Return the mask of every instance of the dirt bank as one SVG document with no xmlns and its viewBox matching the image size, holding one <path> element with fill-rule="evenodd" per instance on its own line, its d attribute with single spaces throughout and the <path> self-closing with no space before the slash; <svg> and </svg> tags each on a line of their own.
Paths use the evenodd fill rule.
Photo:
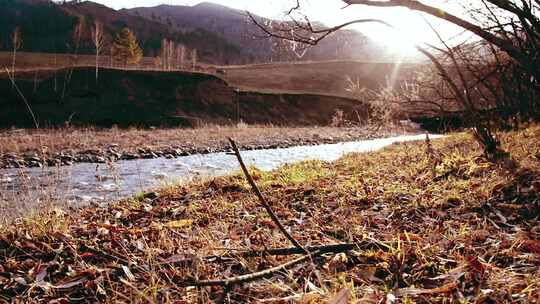
<svg viewBox="0 0 540 304">
<path fill-rule="evenodd" d="M 313 125 L 328 124 L 337 109 L 341 109 L 352 118 L 357 119 L 357 112 L 363 119 L 367 114 L 367 107 L 358 101 L 346 98 L 309 94 L 279 94 L 239 93 L 223 80 L 212 75 L 199 73 L 151 71 L 132 71 L 109 69 L 101 69 L 97 85 L 95 78 L 95 68 L 75 68 L 71 74 L 69 69 L 60 70 L 55 73 L 48 71 L 33 80 L 30 74 L 21 74 L 17 84 L 27 100 L 41 126 L 56 126 L 68 123 L 72 125 L 117 126 L 195 126 L 206 123 L 225 124 L 241 120 L 250 124 L 261 123 L 270 123 L 280 125 Z M 0 79 L 0 127 L 32 127 L 34 123 L 27 107 L 8 79 Z"/>
</svg>

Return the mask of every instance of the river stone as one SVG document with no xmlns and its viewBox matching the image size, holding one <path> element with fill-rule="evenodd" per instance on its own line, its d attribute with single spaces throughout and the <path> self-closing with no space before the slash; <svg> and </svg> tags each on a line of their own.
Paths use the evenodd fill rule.
<svg viewBox="0 0 540 304">
<path fill-rule="evenodd" d="M 148 192 L 143 195 L 143 199 L 145 199 L 152 200 L 152 201 L 158 198 L 159 197 L 159 193 L 157 192 Z"/>
<path fill-rule="evenodd" d="M 140 157 L 137 154 L 131 153 L 126 152 L 121 155 L 120 159 L 125 160 L 132 160 L 137 159 Z"/>
<path fill-rule="evenodd" d="M 55 166 L 61 162 L 59 159 L 47 159 L 46 164 L 47 162 L 47 166 Z"/>
<path fill-rule="evenodd" d="M 151 152 L 147 153 L 141 154 L 141 157 L 144 159 L 153 159 L 158 157 L 154 152 Z"/>
<path fill-rule="evenodd" d="M 114 160 L 117 160 L 121 158 L 122 156 L 123 155 L 117 152 L 112 151 L 111 153 L 110 151 L 108 157 Z"/>
<path fill-rule="evenodd" d="M 35 161 L 31 161 L 26 163 L 26 167 L 41 168 L 43 166 L 41 162 Z"/>
<path fill-rule="evenodd" d="M 41 159 L 37 157 L 26 157 L 25 160 L 27 162 L 41 162 Z"/>
<path fill-rule="evenodd" d="M 62 154 L 61 153 L 60 158 L 62 161 L 72 162 L 74 161 L 74 157 L 72 155 L 66 154 Z"/>
</svg>

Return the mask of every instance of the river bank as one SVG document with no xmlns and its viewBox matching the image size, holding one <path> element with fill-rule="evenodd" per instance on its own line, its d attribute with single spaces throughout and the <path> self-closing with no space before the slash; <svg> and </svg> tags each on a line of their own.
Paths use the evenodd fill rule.
<svg viewBox="0 0 540 304">
<path fill-rule="evenodd" d="M 148 159 L 161 157 L 174 158 L 195 154 L 204 154 L 227 151 L 229 147 L 227 137 L 234 137 L 242 150 L 254 150 L 284 148 L 296 146 L 328 144 L 416 133 L 421 132 L 416 126 L 407 124 L 400 126 L 385 127 L 377 130 L 373 127 L 336 128 L 332 127 L 280 127 L 259 125 L 251 126 L 242 124 L 238 126 L 209 126 L 198 128 L 140 129 L 117 129 L 77 128 L 43 129 L 38 130 L 22 129 L 0 131 L 0 168 L 14 168 L 70 165 L 74 163 L 103 163 L 119 160 Z"/>
<path fill-rule="evenodd" d="M 16 218 L 27 215 L 52 205 L 68 209 L 78 208 L 93 204 L 103 205 L 171 184 L 185 183 L 191 180 L 232 174 L 238 170 L 238 165 L 231 153 L 219 152 L 218 153 L 198 154 L 169 159 L 163 157 L 154 159 L 122 160 L 105 164 L 76 163 L 71 166 L 0 170 L 0 225 Z M 349 153 L 375 151 L 397 142 L 421 140 L 426 138 L 426 134 L 418 134 L 330 144 L 310 145 L 271 149 L 242 151 L 246 164 L 268 172 L 284 165 L 309 160 L 334 161 Z M 438 135 L 431 135 L 430 138 L 438 138 Z"/>
<path fill-rule="evenodd" d="M 378 152 L 348 155 L 334 162 L 308 161 L 267 172 L 252 169 L 251 174 L 284 226 L 300 244 L 306 247 L 333 244 L 347 244 L 329 249 L 313 249 L 311 259 L 299 257 L 294 249 L 269 250 L 289 247 L 290 243 L 280 232 L 254 196 L 242 175 L 227 176 L 169 187 L 103 207 L 86 207 L 72 213 L 57 209 L 24 219 L 0 229 L 0 300 L 24 302 L 149 302 L 172 303 L 216 302 L 323 303 L 331 302 L 392 303 L 404 302 L 427 303 L 481 302 L 500 303 L 536 303 L 540 298 L 540 224 L 539 220 L 540 154 L 540 127 L 535 127 L 500 135 L 502 147 L 511 156 L 494 162 L 486 160 L 470 134 L 456 134 L 442 139 L 396 144 Z M 248 279 L 238 276 L 273 269 L 261 277 Z M 229 284 L 224 278 L 239 279 Z"/>
</svg>

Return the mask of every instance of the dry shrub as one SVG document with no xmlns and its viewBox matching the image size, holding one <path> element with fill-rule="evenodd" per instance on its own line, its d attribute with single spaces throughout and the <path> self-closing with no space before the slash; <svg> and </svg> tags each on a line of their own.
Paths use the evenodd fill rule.
<svg viewBox="0 0 540 304">
<path fill-rule="evenodd" d="M 347 77 L 347 84 L 346 91 L 354 97 L 354 98 L 366 103 L 369 107 L 368 124 L 377 126 L 390 125 L 397 121 L 399 118 L 399 105 L 403 98 L 403 93 L 390 87 L 382 87 L 377 90 L 373 90 L 367 89 L 362 85 L 358 79 L 352 79 L 351 77 Z"/>
<path fill-rule="evenodd" d="M 338 109 L 339 110 L 335 110 L 331 120 L 331 124 L 329 124 L 333 127 L 343 127 L 345 124 L 344 112 L 343 111 Z"/>
</svg>

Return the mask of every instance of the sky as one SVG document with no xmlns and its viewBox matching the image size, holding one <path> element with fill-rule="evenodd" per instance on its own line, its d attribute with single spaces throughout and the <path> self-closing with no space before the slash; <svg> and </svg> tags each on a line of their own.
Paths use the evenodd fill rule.
<svg viewBox="0 0 540 304">
<path fill-rule="evenodd" d="M 345 4 L 340 0 L 299 0 L 303 8 L 302 12 L 313 21 L 320 21 L 330 26 L 337 25 L 344 22 L 361 18 L 376 18 L 390 23 L 400 30 L 390 30 L 384 26 L 371 23 L 351 26 L 353 29 L 357 29 L 373 39 L 390 47 L 406 52 L 412 51 L 414 43 L 426 42 L 437 45 L 438 38 L 427 24 L 426 19 L 444 37 L 454 37 L 463 31 L 448 23 L 429 16 L 422 17 L 420 13 L 403 8 L 379 8 L 355 5 L 344 8 Z M 278 19 L 284 17 L 284 12 L 295 5 L 296 0 L 205 0 L 211 2 L 243 10 L 248 10 L 254 13 L 265 17 Z M 196 0 L 92 0 L 116 9 L 143 6 L 155 6 L 160 4 L 177 5 L 187 5 L 191 6 L 206 1 Z M 437 6 L 458 14 L 463 10 L 459 7 L 449 4 L 447 0 L 425 0 L 424 3 Z"/>
</svg>

